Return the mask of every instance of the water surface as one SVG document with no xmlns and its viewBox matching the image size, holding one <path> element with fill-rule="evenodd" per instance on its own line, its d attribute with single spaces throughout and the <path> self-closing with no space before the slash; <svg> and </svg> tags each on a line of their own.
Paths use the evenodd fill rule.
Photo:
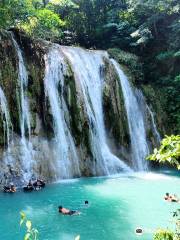
<svg viewBox="0 0 180 240">
<path fill-rule="evenodd" d="M 175 193 L 180 196 L 180 177 L 168 174 L 152 173 L 146 174 L 142 173 L 134 175 L 121 175 L 109 178 L 90 178 L 64 181 L 50 185 L 41 191 L 29 193 L 18 192 L 15 194 L 10 194 L 0 193 L 0 220 L 1 218 L 0 233 L 1 239 L 8 240 L 17 239 L 22 239 L 23 231 L 19 224 L 19 213 L 22 209 L 32 221 L 34 226 L 39 230 L 41 240 L 70 240 L 80 233 L 82 240 L 128 240 L 134 240 L 138 239 L 147 240 L 152 240 L 152 234 L 150 233 L 158 227 L 164 227 L 171 226 L 171 212 L 179 207 L 180 205 L 176 203 L 168 203 L 163 200 L 163 197 L 166 192 Z M 64 216 L 59 214 L 57 209 L 58 205 L 62 205 L 68 208 L 81 210 L 82 214 L 78 216 Z M 138 227 L 142 227 L 145 232 L 142 236 L 136 236 L 134 230 Z M 89 201 L 89 207 L 84 207 L 84 199 Z"/>
</svg>

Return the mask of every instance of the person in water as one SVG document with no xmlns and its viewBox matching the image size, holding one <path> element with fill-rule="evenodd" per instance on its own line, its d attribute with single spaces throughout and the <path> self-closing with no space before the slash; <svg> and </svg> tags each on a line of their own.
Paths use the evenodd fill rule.
<svg viewBox="0 0 180 240">
<path fill-rule="evenodd" d="M 4 192 L 8 193 L 12 193 L 16 192 L 16 188 L 12 182 L 10 185 L 11 186 L 4 186 Z"/>
<path fill-rule="evenodd" d="M 180 200 L 174 193 L 172 196 L 171 202 L 180 202 Z"/>
<path fill-rule="evenodd" d="M 166 193 L 164 199 L 164 200 L 169 201 L 170 201 L 171 197 L 169 193 Z"/>
<path fill-rule="evenodd" d="M 33 184 L 34 189 L 37 190 L 41 190 L 42 188 L 43 186 L 44 188 L 45 184 L 42 180 L 38 179 L 36 179 L 36 180 Z"/>
<path fill-rule="evenodd" d="M 87 207 L 89 207 L 89 201 L 87 200 L 84 201 L 84 206 Z"/>
<path fill-rule="evenodd" d="M 137 228 L 136 227 L 135 232 L 137 235 L 142 235 L 143 233 L 143 229 L 141 228 Z"/>
<path fill-rule="evenodd" d="M 166 201 L 173 202 L 179 202 L 179 201 L 178 197 L 174 194 L 175 195 L 171 195 L 168 193 L 167 192 L 164 198 Z"/>
<path fill-rule="evenodd" d="M 65 208 L 61 206 L 59 206 L 58 209 L 59 209 L 59 213 L 62 213 L 64 215 L 79 215 L 80 213 L 80 212 L 76 210 L 72 210 Z"/>
<path fill-rule="evenodd" d="M 10 185 L 10 192 L 14 192 L 12 193 L 16 192 L 16 188 L 12 182 Z"/>
<path fill-rule="evenodd" d="M 31 180 L 30 179 L 28 184 L 27 185 L 28 190 L 29 189 L 33 189 L 33 185 Z"/>
</svg>

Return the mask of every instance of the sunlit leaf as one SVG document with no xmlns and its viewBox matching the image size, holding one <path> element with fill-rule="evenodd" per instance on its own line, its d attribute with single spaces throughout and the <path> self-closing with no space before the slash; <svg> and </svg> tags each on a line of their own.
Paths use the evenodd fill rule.
<svg viewBox="0 0 180 240">
<path fill-rule="evenodd" d="M 22 225 L 26 217 L 25 213 L 24 212 L 20 212 L 21 217 L 20 224 L 21 225 Z"/>
<path fill-rule="evenodd" d="M 27 228 L 30 232 L 31 229 L 31 225 L 32 227 L 31 221 L 27 220 L 26 225 Z"/>
<path fill-rule="evenodd" d="M 79 235 L 75 237 L 75 240 L 80 240 L 80 235 Z"/>
<path fill-rule="evenodd" d="M 30 240 L 31 234 L 30 233 L 26 233 L 25 238 L 24 236 L 24 240 Z"/>
</svg>

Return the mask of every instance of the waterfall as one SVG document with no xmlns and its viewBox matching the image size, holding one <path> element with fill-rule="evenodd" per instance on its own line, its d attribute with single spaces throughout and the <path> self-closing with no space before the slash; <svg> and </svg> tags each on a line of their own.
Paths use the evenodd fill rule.
<svg viewBox="0 0 180 240">
<path fill-rule="evenodd" d="M 80 176 L 79 163 L 75 145 L 69 129 L 65 120 L 65 112 L 67 112 L 65 101 L 63 96 L 64 76 L 64 72 L 66 67 L 64 61 L 62 54 L 58 46 L 54 45 L 53 49 L 50 49 L 48 53 L 45 57 L 45 76 L 44 80 L 45 88 L 45 93 L 49 100 L 51 111 L 53 118 L 54 125 L 55 145 L 56 154 L 55 161 L 56 159 L 55 170 L 56 178 L 71 178 L 75 176 Z"/>
<path fill-rule="evenodd" d="M 17 53 L 18 59 L 18 77 L 20 90 L 20 94 L 19 99 L 20 97 L 19 110 L 20 129 L 21 131 L 21 157 L 20 155 L 21 160 L 23 175 L 24 180 L 27 181 L 31 178 L 32 174 L 33 158 L 32 146 L 30 141 L 26 140 L 26 128 L 28 132 L 28 137 L 30 140 L 31 131 L 30 118 L 31 120 L 30 115 L 28 99 L 27 94 L 28 80 L 28 76 L 26 68 L 24 62 L 23 58 L 22 53 L 12 33 L 12 39 Z"/>
<path fill-rule="evenodd" d="M 155 137 L 158 144 L 160 144 L 161 140 L 161 138 L 159 132 L 158 132 L 154 117 L 154 115 L 149 106 L 147 104 L 147 109 L 151 117 L 151 121 L 152 125 L 153 133 Z"/>
<path fill-rule="evenodd" d="M 132 152 L 132 160 L 135 171 L 136 170 L 140 171 L 147 170 L 147 163 L 145 159 L 149 152 L 146 136 L 145 124 L 144 122 L 143 113 L 135 95 L 126 75 L 125 74 L 121 69 L 119 64 L 114 60 L 112 59 L 111 61 L 115 68 L 118 74 L 124 98 L 126 111 L 127 113 L 128 123 L 130 135 Z"/>
<path fill-rule="evenodd" d="M 91 145 L 92 151 L 94 158 L 94 174 L 98 175 L 102 175 L 115 174 L 121 171 L 131 171 L 131 169 L 121 160 L 111 153 L 106 141 L 106 135 L 104 121 L 103 116 L 102 99 L 103 75 L 102 71 L 103 65 L 103 58 L 106 53 L 99 51 L 87 51 L 80 48 L 66 47 L 61 47 L 64 54 L 67 58 L 69 62 L 74 73 L 75 81 L 80 84 L 86 110 L 88 117 L 90 127 L 89 132 L 91 140 Z"/>
<path fill-rule="evenodd" d="M 4 142 L 7 142 L 8 149 L 9 148 L 10 138 L 10 133 L 12 126 L 11 122 L 10 117 L 7 101 L 3 91 L 1 87 L 0 88 L 0 110 L 2 117 L 4 133 Z"/>
</svg>

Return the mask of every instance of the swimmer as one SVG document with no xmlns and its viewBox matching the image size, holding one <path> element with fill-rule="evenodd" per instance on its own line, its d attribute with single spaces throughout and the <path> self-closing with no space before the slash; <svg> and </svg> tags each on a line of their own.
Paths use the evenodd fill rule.
<svg viewBox="0 0 180 240">
<path fill-rule="evenodd" d="M 169 193 L 166 193 L 164 199 L 164 200 L 169 201 L 171 200 L 171 195 L 170 197 Z"/>
<path fill-rule="evenodd" d="M 89 203 L 88 200 L 85 200 L 84 204 L 85 204 L 87 207 Z"/>
<path fill-rule="evenodd" d="M 168 193 L 166 193 L 165 198 L 164 196 L 165 201 L 174 202 L 179 202 L 179 201 L 178 197 L 174 194 L 175 195 L 171 195 Z"/>
<path fill-rule="evenodd" d="M 10 192 L 14 193 L 15 191 L 16 193 L 16 188 L 12 182 L 10 185 Z"/>
<path fill-rule="evenodd" d="M 137 228 L 136 227 L 135 232 L 137 235 L 142 235 L 143 233 L 143 232 L 142 228 Z"/>
<path fill-rule="evenodd" d="M 64 215 L 80 215 L 80 212 L 76 210 L 73 210 L 67 209 L 61 206 L 59 206 L 58 209 L 59 209 L 59 213 L 62 213 Z"/>
<path fill-rule="evenodd" d="M 175 194 L 173 194 L 171 200 L 171 202 L 179 202 L 180 200 Z"/>
</svg>

